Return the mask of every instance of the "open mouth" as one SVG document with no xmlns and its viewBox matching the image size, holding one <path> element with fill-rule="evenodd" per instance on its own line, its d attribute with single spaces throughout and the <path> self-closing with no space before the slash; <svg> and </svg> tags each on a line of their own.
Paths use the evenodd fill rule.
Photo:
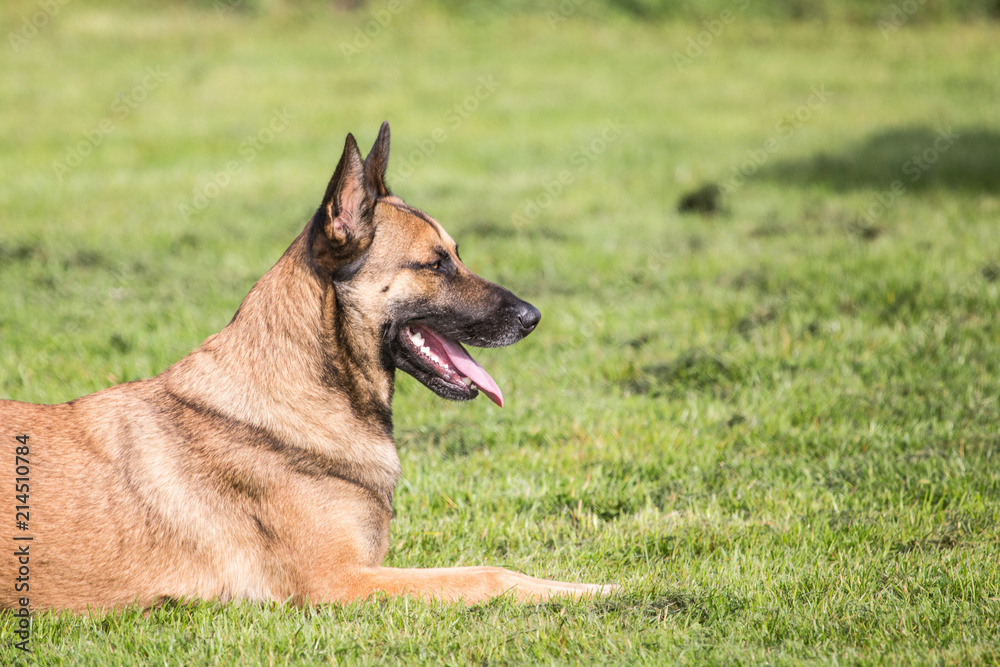
<svg viewBox="0 0 1000 667">
<path fill-rule="evenodd" d="M 503 398 L 499 387 L 489 374 L 468 353 L 460 343 L 415 322 L 411 322 L 401 330 L 398 338 L 422 373 L 429 375 L 434 384 L 443 383 L 449 394 L 455 394 L 448 397 L 471 399 L 480 391 L 498 406 L 503 407 Z M 427 385 L 427 379 L 416 376 Z"/>
</svg>

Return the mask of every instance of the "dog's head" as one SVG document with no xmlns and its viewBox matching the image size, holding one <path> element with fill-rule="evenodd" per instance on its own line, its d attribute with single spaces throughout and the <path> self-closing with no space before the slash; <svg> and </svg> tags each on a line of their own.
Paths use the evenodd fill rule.
<svg viewBox="0 0 1000 667">
<path fill-rule="evenodd" d="M 310 228 L 309 243 L 311 258 L 320 276 L 334 285 L 339 307 L 349 313 L 353 323 L 370 331 L 379 346 L 376 354 L 384 367 L 406 371 L 443 398 L 469 401 L 481 391 L 502 407 L 502 393 L 491 377 L 462 347 L 463 343 L 478 347 L 506 346 L 521 340 L 536 327 L 540 319 L 539 311 L 507 290 L 481 278 L 468 269 L 459 257 L 457 244 L 435 219 L 408 205 L 389 191 L 385 179 L 390 143 L 389 123 L 383 123 L 374 145 L 364 161 L 353 136 L 348 134 L 345 149 Z"/>
</svg>

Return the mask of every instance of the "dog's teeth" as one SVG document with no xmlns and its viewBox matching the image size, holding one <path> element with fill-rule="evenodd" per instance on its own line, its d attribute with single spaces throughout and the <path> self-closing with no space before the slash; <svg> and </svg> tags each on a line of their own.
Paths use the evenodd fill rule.
<svg viewBox="0 0 1000 667">
<path fill-rule="evenodd" d="M 444 369 L 450 370 L 450 366 L 431 350 L 425 343 L 425 341 L 420 333 L 414 332 L 410 334 L 411 341 L 418 347 L 421 354 L 426 358 L 431 360 Z"/>
<path fill-rule="evenodd" d="M 472 382 L 470 378 L 466 377 L 465 377 L 461 379 L 463 380 L 463 382 L 466 386 L 471 387 L 473 383 Z"/>
</svg>

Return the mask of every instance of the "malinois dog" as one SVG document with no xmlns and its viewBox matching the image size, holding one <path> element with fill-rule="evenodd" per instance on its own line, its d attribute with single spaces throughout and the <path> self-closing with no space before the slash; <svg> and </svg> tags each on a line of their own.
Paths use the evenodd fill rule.
<svg viewBox="0 0 1000 667">
<path fill-rule="evenodd" d="M 461 344 L 494 348 L 521 341 L 541 320 L 538 309 L 471 272 L 459 258 L 457 245 L 437 221 L 391 194 L 385 180 L 391 134 L 386 122 L 364 161 L 350 134 L 318 211 L 272 269 L 251 289 L 228 326 L 155 378 L 125 383 L 57 406 L 0 401 L 0 482 L 14 535 L 0 558 L 0 607 L 32 610 L 106 608 L 181 599 L 317 602 L 364 598 L 378 592 L 475 603 L 510 591 L 520 601 L 609 593 L 612 587 L 538 579 L 496 567 L 397 569 L 380 566 L 387 552 L 394 489 L 401 471 L 393 436 L 391 403 L 396 369 L 406 371 L 444 399 L 469 400 L 482 393 L 502 407 L 501 389 Z"/>
</svg>

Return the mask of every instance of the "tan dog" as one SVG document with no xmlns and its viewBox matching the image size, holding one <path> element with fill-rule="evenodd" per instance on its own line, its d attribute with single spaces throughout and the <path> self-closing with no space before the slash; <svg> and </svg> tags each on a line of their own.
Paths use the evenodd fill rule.
<svg viewBox="0 0 1000 667">
<path fill-rule="evenodd" d="M 483 347 L 510 345 L 531 332 L 541 318 L 536 308 L 470 272 L 459 258 L 456 244 L 436 221 L 391 194 L 384 182 L 389 150 L 389 125 L 384 123 L 372 150 L 364 162 L 351 134 L 319 210 L 274 267 L 254 286 L 227 327 L 157 377 L 116 386 L 59 406 L 0 401 L 0 489 L 17 500 L 4 519 L 16 539 L 0 559 L 0 607 L 10 609 L 85 608 L 151 603 L 167 598 L 325 601 L 363 598 L 379 591 L 474 603 L 511 590 L 520 601 L 606 593 L 609 587 L 542 580 L 495 567 L 396 569 L 380 567 L 387 551 L 394 488 L 401 471 L 393 439 L 391 406 L 396 368 L 408 372 L 443 398 L 469 400 L 482 392 L 502 406 L 501 390 L 459 343 Z"/>
</svg>

